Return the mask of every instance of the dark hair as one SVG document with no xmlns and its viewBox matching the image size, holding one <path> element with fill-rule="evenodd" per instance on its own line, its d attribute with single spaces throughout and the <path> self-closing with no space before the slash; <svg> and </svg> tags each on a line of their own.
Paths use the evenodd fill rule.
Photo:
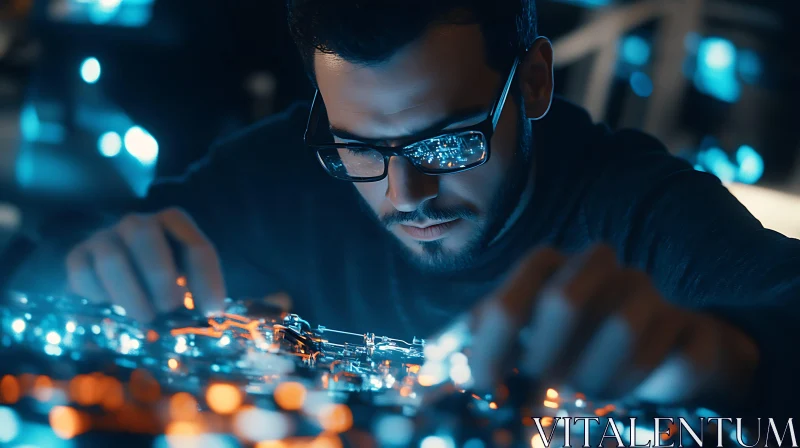
<svg viewBox="0 0 800 448">
<path fill-rule="evenodd" d="M 289 29 L 313 82 L 313 56 L 316 51 L 338 55 L 351 62 L 364 64 L 379 63 L 387 60 L 399 50 L 421 36 L 429 26 L 439 24 L 480 24 L 486 41 L 487 59 L 491 67 L 499 71 L 505 70 L 519 52 L 530 47 L 537 36 L 535 0 L 287 0 Z"/>
</svg>

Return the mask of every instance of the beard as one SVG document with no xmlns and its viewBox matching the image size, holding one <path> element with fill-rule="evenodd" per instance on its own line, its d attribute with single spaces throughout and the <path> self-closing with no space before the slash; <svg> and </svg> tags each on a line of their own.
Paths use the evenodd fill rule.
<svg viewBox="0 0 800 448">
<path fill-rule="evenodd" d="M 460 250 L 456 252 L 447 250 L 442 240 L 418 243 L 422 250 L 422 254 L 413 251 L 396 238 L 392 238 L 408 261 L 423 271 L 434 273 L 447 273 L 462 270 L 473 265 L 480 256 L 500 233 L 519 204 L 530 177 L 533 157 L 533 141 L 531 121 L 525 115 L 524 107 L 520 106 L 518 111 L 517 136 L 513 160 L 504 176 L 501 188 L 495 193 L 485 221 Z M 458 219 L 475 220 L 479 213 L 466 207 L 444 208 L 436 207 L 435 202 L 427 202 L 413 212 L 395 212 L 379 219 L 370 211 L 371 215 L 377 219 L 385 229 L 394 224 L 417 221 L 427 218 L 434 221 L 448 221 Z M 369 209 L 363 199 L 362 204 Z M 525 104 L 521 100 L 517 104 Z"/>
</svg>

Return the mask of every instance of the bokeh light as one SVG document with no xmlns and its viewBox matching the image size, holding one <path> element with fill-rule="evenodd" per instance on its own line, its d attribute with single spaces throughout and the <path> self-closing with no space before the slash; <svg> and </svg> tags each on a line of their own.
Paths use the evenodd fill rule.
<svg viewBox="0 0 800 448">
<path fill-rule="evenodd" d="M 83 81 L 89 84 L 94 84 L 99 80 L 101 73 L 101 67 L 100 63 L 97 59 L 93 57 L 89 57 L 82 62 L 80 68 L 80 74 Z"/>
<path fill-rule="evenodd" d="M 353 421 L 352 413 L 348 406 L 341 404 L 330 404 L 320 411 L 319 416 L 320 425 L 327 431 L 338 433 L 345 432 L 351 428 Z"/>
<path fill-rule="evenodd" d="M 16 413 L 13 409 L 6 407 L 0 407 L 0 443 L 8 443 L 15 439 L 19 433 L 19 431 L 21 424 L 20 420 Z"/>
<path fill-rule="evenodd" d="M 122 137 L 118 133 L 109 131 L 101 135 L 98 140 L 98 152 L 105 157 L 114 157 L 120 154 L 123 144 Z"/>
<path fill-rule="evenodd" d="M 158 157 L 159 149 L 158 143 L 154 137 L 148 132 L 139 126 L 133 126 L 125 133 L 123 141 L 126 151 L 144 165 L 151 165 L 155 163 Z"/>
<path fill-rule="evenodd" d="M 302 409 L 306 396 L 306 388 L 301 383 L 295 382 L 283 382 L 276 387 L 274 393 L 274 399 L 277 405 L 281 408 L 288 411 L 296 411 Z"/>
<path fill-rule="evenodd" d="M 626 36 L 622 41 L 620 51 L 623 59 L 626 63 L 637 66 L 643 66 L 649 61 L 651 51 L 650 44 L 643 37 L 635 35 Z"/>
<path fill-rule="evenodd" d="M 15 404 L 19 400 L 21 393 L 19 381 L 13 375 L 5 375 L 0 382 L 0 402 L 8 404 Z"/>
<path fill-rule="evenodd" d="M 57 406 L 52 408 L 49 414 L 49 421 L 51 427 L 58 437 L 65 439 L 70 439 L 82 433 L 87 430 L 86 418 L 79 412 L 73 408 L 65 406 Z"/>
<path fill-rule="evenodd" d="M 211 385 L 208 389 L 206 395 L 206 400 L 209 407 L 215 412 L 222 415 L 231 414 L 237 410 L 242 405 L 242 396 L 240 390 L 234 385 L 220 383 Z"/>
</svg>

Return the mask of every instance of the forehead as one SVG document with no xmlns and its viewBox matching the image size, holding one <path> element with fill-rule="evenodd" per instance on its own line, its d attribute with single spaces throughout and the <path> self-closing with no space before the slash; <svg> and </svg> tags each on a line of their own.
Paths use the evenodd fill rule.
<svg viewBox="0 0 800 448">
<path fill-rule="evenodd" d="M 482 33 L 478 25 L 444 25 L 433 28 L 416 41 L 401 50 L 384 63 L 373 65 L 361 65 L 348 62 L 335 55 L 317 53 L 314 60 L 317 83 L 327 109 L 331 125 L 363 137 L 373 139 L 399 137 L 411 134 L 456 112 L 478 106 L 489 108 L 498 93 L 500 75 L 486 63 Z"/>
</svg>

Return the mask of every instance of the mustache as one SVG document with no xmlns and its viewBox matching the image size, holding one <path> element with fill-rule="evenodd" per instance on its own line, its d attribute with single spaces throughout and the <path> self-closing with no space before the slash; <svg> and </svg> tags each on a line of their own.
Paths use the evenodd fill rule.
<svg viewBox="0 0 800 448">
<path fill-rule="evenodd" d="M 387 214 L 380 218 L 381 223 L 387 227 L 397 224 L 401 224 L 422 221 L 426 219 L 434 221 L 451 221 L 457 219 L 463 219 L 472 220 L 477 217 L 477 213 L 470 208 L 465 206 L 442 208 L 437 208 L 429 205 L 425 205 L 412 212 L 403 212 L 397 211 Z"/>
</svg>

